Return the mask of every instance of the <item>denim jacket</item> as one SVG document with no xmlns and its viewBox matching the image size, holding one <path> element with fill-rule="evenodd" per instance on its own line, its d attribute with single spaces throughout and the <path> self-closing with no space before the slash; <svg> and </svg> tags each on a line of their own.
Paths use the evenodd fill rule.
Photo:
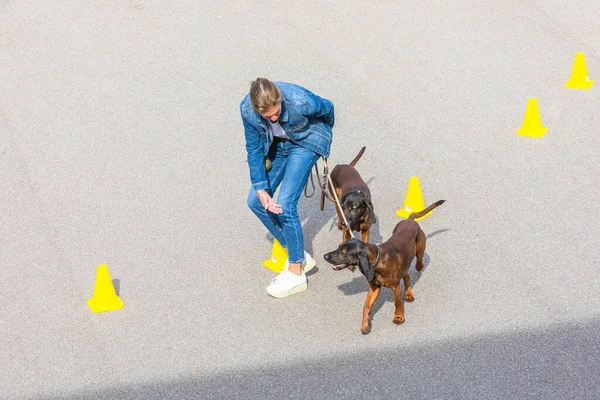
<svg viewBox="0 0 600 400">
<path fill-rule="evenodd" d="M 290 140 L 324 157 L 328 157 L 332 140 L 332 128 L 334 124 L 334 107 L 331 101 L 316 95 L 301 86 L 289 83 L 279 82 L 274 82 L 281 92 L 283 97 L 279 122 Z M 244 128 L 248 163 L 252 185 L 255 190 L 268 189 L 267 175 L 264 165 L 264 156 L 268 154 L 269 148 L 273 141 L 273 135 L 266 120 L 251 107 L 248 93 L 239 105 Z"/>
</svg>

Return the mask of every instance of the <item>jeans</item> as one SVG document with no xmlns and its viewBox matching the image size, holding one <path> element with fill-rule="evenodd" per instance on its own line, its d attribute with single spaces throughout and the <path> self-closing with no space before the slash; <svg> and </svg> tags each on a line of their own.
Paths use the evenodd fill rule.
<svg viewBox="0 0 600 400">
<path fill-rule="evenodd" d="M 291 141 L 274 141 L 269 150 L 269 157 L 272 162 L 272 169 L 266 174 L 269 186 L 266 190 L 272 198 L 277 188 L 281 185 L 276 203 L 281 205 L 282 214 L 274 214 L 264 209 L 253 187 L 251 187 L 248 197 L 247 203 L 249 207 L 278 242 L 288 250 L 288 259 L 290 263 L 302 263 L 304 259 L 304 241 L 301 223 L 297 210 L 297 205 L 311 170 L 318 159 L 318 154 Z"/>
</svg>

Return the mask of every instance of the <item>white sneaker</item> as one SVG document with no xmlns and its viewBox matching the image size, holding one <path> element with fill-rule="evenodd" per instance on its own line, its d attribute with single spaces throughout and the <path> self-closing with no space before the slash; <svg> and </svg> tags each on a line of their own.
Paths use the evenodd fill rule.
<svg viewBox="0 0 600 400">
<path fill-rule="evenodd" d="M 304 256 L 305 258 L 303 264 L 303 269 L 304 273 L 308 272 L 309 271 L 314 267 L 316 266 L 316 262 L 312 257 L 310 254 L 305 251 L 304 252 Z"/>
<path fill-rule="evenodd" d="M 286 270 L 285 270 L 272 280 L 270 285 L 267 288 L 267 293 L 273 297 L 280 298 L 303 291 L 307 289 L 307 280 L 304 272 L 300 275 L 296 275 Z"/>
<path fill-rule="evenodd" d="M 316 266 L 316 262 L 308 252 L 304 251 L 303 271 L 305 273 L 309 272 L 312 268 Z M 286 261 L 283 271 L 287 271 L 289 267 L 289 258 L 287 258 Z"/>
</svg>

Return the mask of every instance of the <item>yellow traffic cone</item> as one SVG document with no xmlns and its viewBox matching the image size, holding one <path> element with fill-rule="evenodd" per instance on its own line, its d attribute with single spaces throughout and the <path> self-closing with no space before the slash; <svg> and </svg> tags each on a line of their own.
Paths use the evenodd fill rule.
<svg viewBox="0 0 600 400">
<path fill-rule="evenodd" d="M 281 272 L 284 268 L 288 255 L 287 249 L 283 248 L 279 242 L 275 238 L 274 240 L 273 246 L 272 250 L 271 257 L 263 262 L 263 266 L 277 273 Z"/>
<path fill-rule="evenodd" d="M 542 126 L 537 100 L 534 98 L 530 98 L 527 107 L 523 124 L 521 128 L 517 132 L 518 135 L 531 137 L 538 138 L 542 136 L 546 133 L 548 129 Z"/>
<path fill-rule="evenodd" d="M 589 79 L 586 65 L 583 52 L 577 52 L 576 55 L 572 72 L 570 79 L 565 83 L 566 88 L 585 89 L 589 89 L 593 85 L 594 81 Z"/>
<path fill-rule="evenodd" d="M 403 208 L 398 210 L 395 215 L 406 218 L 413 212 L 419 212 L 425 209 L 425 206 L 420 187 L 420 183 L 418 178 L 416 176 L 412 176 L 409 181 L 408 186 L 407 193 L 405 199 Z M 420 218 L 416 218 L 415 220 L 420 220 L 425 218 L 431 214 L 430 212 Z"/>
<path fill-rule="evenodd" d="M 103 264 L 98 266 L 96 276 L 96 280 L 94 288 L 94 293 L 92 298 L 88 299 L 87 303 L 92 311 L 96 313 L 120 309 L 125 305 L 117 295 L 112 282 L 107 266 Z"/>
</svg>

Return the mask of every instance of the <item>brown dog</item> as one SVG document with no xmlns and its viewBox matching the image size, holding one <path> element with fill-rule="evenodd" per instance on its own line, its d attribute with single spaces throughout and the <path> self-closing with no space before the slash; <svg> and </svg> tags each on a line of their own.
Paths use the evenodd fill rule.
<svg viewBox="0 0 600 400">
<path fill-rule="evenodd" d="M 334 187 L 328 187 L 333 198 L 333 191 L 334 189 L 342 207 L 342 212 L 336 204 L 336 209 L 338 216 L 338 227 L 342 232 L 342 241 L 344 242 L 350 239 L 351 235 L 350 230 L 346 226 L 342 213 L 343 212 L 347 220 L 351 230 L 362 232 L 362 241 L 368 243 L 370 236 L 370 228 L 372 224 L 376 222 L 372 203 L 370 190 L 357 171 L 354 167 L 364 152 L 366 147 L 362 147 L 360 151 L 350 164 L 339 164 L 331 171 L 330 176 Z"/>
<path fill-rule="evenodd" d="M 390 239 L 379 245 L 374 245 L 353 239 L 340 244 L 337 250 L 324 254 L 325 261 L 335 265 L 347 265 L 358 264 L 360 270 L 369 282 L 369 290 L 363 310 L 363 316 L 361 330 L 364 335 L 370 332 L 370 311 L 380 292 L 381 286 L 390 287 L 393 291 L 395 306 L 394 323 L 399 324 L 405 321 L 400 283 L 400 278 L 404 279 L 404 300 L 412 302 L 415 298 L 410 285 L 409 269 L 412 261 L 416 255 L 416 270 L 421 271 L 424 267 L 423 260 L 426 244 L 426 236 L 414 219 L 422 217 L 446 201 L 439 200 L 422 211 L 410 214 L 408 219 L 402 221 L 397 224 Z"/>
</svg>

